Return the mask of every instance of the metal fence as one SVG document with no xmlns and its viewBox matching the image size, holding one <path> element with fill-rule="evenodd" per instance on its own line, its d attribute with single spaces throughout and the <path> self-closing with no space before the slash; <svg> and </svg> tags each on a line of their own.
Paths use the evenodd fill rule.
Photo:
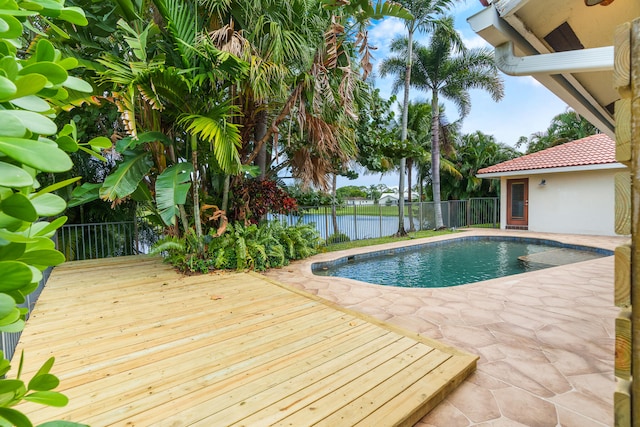
<svg viewBox="0 0 640 427">
<path fill-rule="evenodd" d="M 85 224 L 73 224 L 65 225 L 58 230 L 57 237 L 57 248 L 64 254 L 67 261 L 103 258 L 148 253 L 150 247 L 160 236 L 161 231 L 140 220 L 134 221 Z"/>
<path fill-rule="evenodd" d="M 321 236 L 329 244 L 336 241 L 368 239 L 393 235 L 397 232 L 399 224 L 398 205 L 372 204 L 347 204 L 345 205 L 305 207 L 300 207 L 297 213 L 285 215 L 274 215 L 270 217 L 279 220 L 289 225 L 300 223 L 309 224 L 314 224 Z M 473 227 L 499 228 L 500 208 L 499 198 L 474 198 L 469 200 L 451 201 L 443 201 L 441 205 L 444 226 L 448 228 Z M 413 230 L 417 231 L 435 229 L 435 202 L 414 202 L 405 204 L 404 225 L 407 231 Z"/>
</svg>

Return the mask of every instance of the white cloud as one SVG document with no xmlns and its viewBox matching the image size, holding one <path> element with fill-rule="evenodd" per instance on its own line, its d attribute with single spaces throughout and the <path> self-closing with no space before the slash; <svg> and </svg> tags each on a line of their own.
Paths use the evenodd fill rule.
<svg viewBox="0 0 640 427">
<path fill-rule="evenodd" d="M 401 19 L 395 18 L 387 18 L 381 21 L 380 21 L 369 30 L 369 35 L 370 43 L 382 49 L 387 50 L 390 43 L 395 37 L 403 35 L 406 31 L 405 25 Z"/>
<path fill-rule="evenodd" d="M 494 49 L 491 45 L 482 38 L 480 36 L 474 35 L 469 38 L 464 35 L 463 32 L 458 30 L 457 32 L 462 40 L 464 45 L 469 49 L 480 48 L 487 48 Z"/>
</svg>

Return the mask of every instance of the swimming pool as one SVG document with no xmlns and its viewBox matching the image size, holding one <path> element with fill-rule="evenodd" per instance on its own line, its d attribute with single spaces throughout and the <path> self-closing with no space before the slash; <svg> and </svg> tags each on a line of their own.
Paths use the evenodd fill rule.
<svg viewBox="0 0 640 427">
<path fill-rule="evenodd" d="M 612 251 L 596 248 L 563 244 L 555 241 L 538 239 L 472 236 L 460 238 L 350 256 L 327 262 L 315 263 L 311 267 L 315 275 L 342 277 L 377 284 L 406 287 L 445 287 L 461 285 L 510 275 L 612 255 Z"/>
</svg>

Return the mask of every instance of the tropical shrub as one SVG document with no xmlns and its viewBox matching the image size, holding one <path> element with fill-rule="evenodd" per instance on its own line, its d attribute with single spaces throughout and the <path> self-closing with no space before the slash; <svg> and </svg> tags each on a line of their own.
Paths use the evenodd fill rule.
<svg viewBox="0 0 640 427">
<path fill-rule="evenodd" d="M 250 270 L 261 271 L 286 265 L 292 260 L 306 258 L 316 253 L 321 240 L 318 233 L 312 225 L 302 224 L 287 227 L 276 221 L 245 225 L 239 222 L 228 225 L 226 231 L 217 237 L 213 228 L 200 242 L 193 231 L 187 232 L 183 238 L 167 237 L 161 240 L 153 247 L 151 252 L 164 254 L 165 260 L 181 271 L 189 273 L 204 273 L 221 269 Z M 204 249 L 202 254 L 198 251 L 202 246 Z"/>
<path fill-rule="evenodd" d="M 16 305 L 25 302 L 25 296 L 36 289 L 46 269 L 64 262 L 64 255 L 57 250 L 51 238 L 66 221 L 66 217 L 60 217 L 52 221 L 42 219 L 62 214 L 66 207 L 65 201 L 53 192 L 77 180 L 70 179 L 44 186 L 41 173 L 54 173 L 68 171 L 73 165 L 67 152 L 86 151 L 99 157 L 98 150 L 111 142 L 105 138 L 97 138 L 85 144 L 77 143 L 77 131 L 73 123 L 66 125 L 59 131 L 53 120 L 55 107 L 62 107 L 92 92 L 92 86 L 68 73 L 79 64 L 74 58 L 63 58 L 61 52 L 47 39 L 46 28 L 61 35 L 62 29 L 50 24 L 49 19 L 60 19 L 76 25 L 86 25 L 85 13 L 77 7 L 64 7 L 64 0 L 32 0 L 28 1 L 2 0 L 0 4 L 0 134 L 0 270 L 2 274 L 0 285 L 0 332 L 20 332 L 24 326 L 27 310 Z M 11 407 L 25 400 L 52 406 L 64 406 L 68 402 L 65 396 L 52 390 L 59 385 L 59 380 L 49 373 L 55 359 L 49 359 L 26 385 L 21 379 L 22 359 L 15 379 L 5 378 L 11 364 L 0 352 L 0 426 L 32 426 L 28 417 Z M 31 31 L 39 33 L 33 40 Z M 64 425 L 54 422 L 46 425 Z"/>
<path fill-rule="evenodd" d="M 246 179 L 239 180 L 232 190 L 234 196 L 232 205 L 234 208 L 231 212 L 230 220 L 247 221 L 256 224 L 268 213 L 288 214 L 297 210 L 297 205 L 296 201 L 286 190 L 282 188 L 274 181 L 266 179 Z"/>
<path fill-rule="evenodd" d="M 328 245 L 338 243 L 346 242 L 350 241 L 350 237 L 343 233 L 335 233 L 333 234 L 327 238 L 327 241 L 326 241 Z"/>
</svg>

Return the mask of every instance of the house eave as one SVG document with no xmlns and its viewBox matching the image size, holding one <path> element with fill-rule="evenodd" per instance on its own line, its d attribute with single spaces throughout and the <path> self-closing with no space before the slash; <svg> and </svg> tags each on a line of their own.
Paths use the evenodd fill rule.
<svg viewBox="0 0 640 427">
<path fill-rule="evenodd" d="M 627 168 L 624 164 L 618 163 L 608 163 L 604 164 L 598 164 L 562 167 L 535 169 L 528 169 L 512 171 L 497 172 L 480 174 L 476 174 L 476 177 L 481 178 L 495 178 L 515 176 L 536 175 L 555 173 L 580 172 L 587 171 L 623 169 Z"/>
<path fill-rule="evenodd" d="M 552 64 L 556 60 L 546 61 L 545 57 L 532 59 L 536 56 L 552 53 L 527 27 L 514 12 L 528 2 L 521 0 L 503 0 L 486 8 L 467 19 L 474 32 L 491 44 L 495 48 L 502 45 L 502 52 L 511 51 L 511 45 L 514 50 L 514 55 L 523 55 L 528 56 L 527 62 L 533 59 L 537 64 L 546 62 Z M 521 73 L 521 75 L 530 75 L 544 86 L 586 118 L 600 130 L 613 138 L 615 134 L 613 117 L 603 106 L 599 105 L 590 92 L 578 82 L 569 68 L 563 70 L 553 69 L 546 71 L 539 68 Z M 611 55 L 609 50 L 601 50 L 606 62 Z M 602 60 L 597 62 L 596 67 L 604 67 Z M 509 75 L 509 69 L 502 71 Z M 514 43 L 508 46 L 508 42 Z"/>
</svg>

